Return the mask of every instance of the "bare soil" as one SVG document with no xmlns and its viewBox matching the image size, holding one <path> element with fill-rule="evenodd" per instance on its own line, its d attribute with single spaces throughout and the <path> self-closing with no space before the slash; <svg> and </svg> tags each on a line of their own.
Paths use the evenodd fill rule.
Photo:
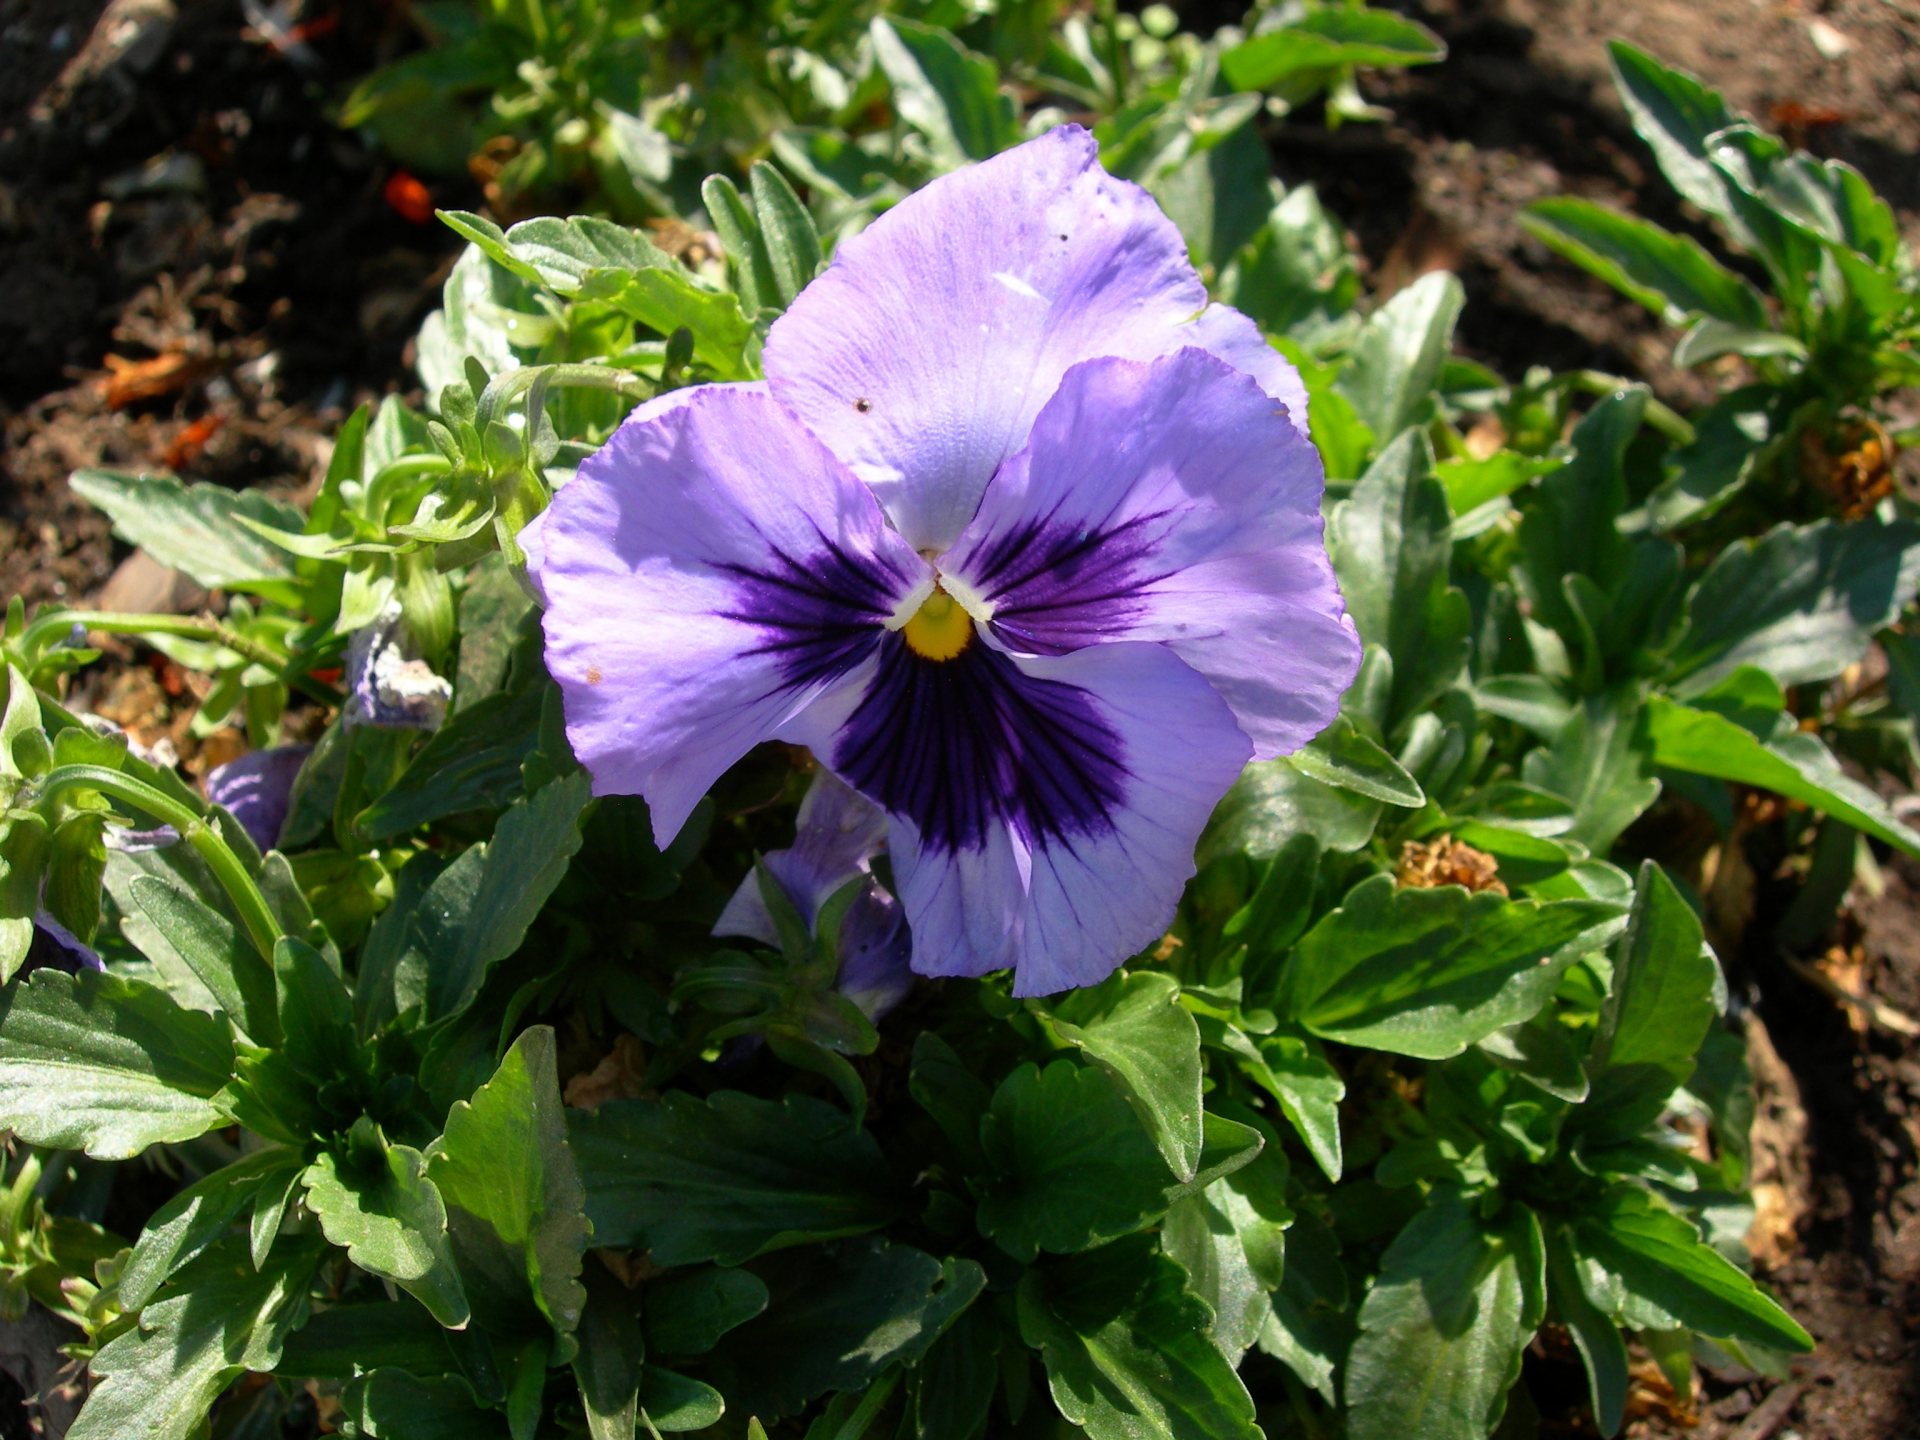
<svg viewBox="0 0 1920 1440">
<path fill-rule="evenodd" d="M 410 385 L 404 350 L 457 247 L 448 232 L 404 220 L 383 199 L 390 166 L 328 120 L 341 89 L 397 41 L 394 7 L 369 0 L 282 6 L 298 29 L 276 42 L 250 31 L 235 0 L 0 0 L 0 594 L 73 601 L 95 595 L 121 557 L 103 522 L 67 494 L 66 475 L 86 465 L 172 470 L 190 479 L 300 489 L 320 472 L 334 428 L 358 399 Z M 1604 42 L 1618 35 L 1700 75 L 1770 127 L 1859 167 L 1920 234 L 1920 0 L 1398 0 L 1450 43 L 1445 65 L 1366 80 L 1368 97 L 1394 110 L 1391 122 L 1327 131 L 1309 114 L 1272 127 L 1276 172 L 1289 183 L 1311 182 L 1352 229 L 1375 290 L 1386 293 L 1428 269 L 1453 268 L 1468 286 L 1462 347 L 1510 376 L 1534 364 L 1643 377 L 1679 405 L 1704 399 L 1703 382 L 1669 366 L 1670 339 L 1649 315 L 1552 257 L 1515 223 L 1528 201 L 1568 192 L 1620 205 L 1711 241 L 1711 231 L 1669 193 L 1611 94 Z M 1723 1440 L 1902 1440 L 1920 1433 L 1920 1048 L 1899 1022 L 1920 1013 L 1920 866 L 1890 865 L 1881 891 L 1852 896 L 1839 959 L 1796 970 L 1768 941 L 1770 870 L 1757 856 L 1756 921 L 1728 965 L 1735 992 L 1751 1016 L 1751 1058 L 1762 1096 L 1763 1273 L 1822 1345 L 1784 1384 L 1720 1367 L 1696 1396 L 1674 1396 L 1646 1376 L 1632 1433 Z M 1547 1341 L 1527 1368 L 1545 1436 L 1588 1436 L 1576 1366 Z M 1237 2 L 1179 5 L 1198 26 L 1235 18 Z M 435 202 L 479 208 L 468 186 L 440 186 Z M 1878 1000 L 1881 1020 L 1833 998 L 1835 988 Z"/>
<path fill-rule="evenodd" d="M 0 591 L 34 602 L 84 597 L 105 581 L 117 556 L 104 521 L 67 493 L 66 477 L 78 468 L 168 469 L 190 480 L 299 487 L 323 465 L 329 436 L 353 402 L 407 382 L 401 356 L 458 244 L 441 225 L 404 220 L 382 197 L 391 166 L 328 119 L 328 109 L 398 22 L 392 8 L 371 2 L 291 7 L 306 32 L 274 39 L 248 30 L 240 4 L 203 0 L 0 0 L 0 418 Z M 467 191 L 442 187 L 436 201 L 470 205 Z"/>
</svg>

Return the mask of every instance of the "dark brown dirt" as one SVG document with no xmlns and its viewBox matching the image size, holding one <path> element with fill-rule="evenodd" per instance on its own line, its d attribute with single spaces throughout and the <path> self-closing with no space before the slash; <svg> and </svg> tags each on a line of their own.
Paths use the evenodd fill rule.
<svg viewBox="0 0 1920 1440">
<path fill-rule="evenodd" d="M 188 479 L 297 488 L 315 473 L 348 404 L 406 381 L 402 348 L 437 295 L 436 275 L 458 247 L 450 231 L 401 219 L 382 199 L 388 164 L 328 121 L 327 107 L 370 58 L 391 11 L 381 5 L 307 6 L 309 33 L 292 52 L 246 32 L 240 5 L 204 0 L 0 0 L 0 284 L 7 299 L 0 314 L 0 592 L 36 601 L 79 598 L 104 581 L 115 556 L 105 522 L 67 494 L 65 477 L 84 465 L 172 470 Z M 440 193 L 442 203 L 471 204 L 466 193 Z"/>
</svg>

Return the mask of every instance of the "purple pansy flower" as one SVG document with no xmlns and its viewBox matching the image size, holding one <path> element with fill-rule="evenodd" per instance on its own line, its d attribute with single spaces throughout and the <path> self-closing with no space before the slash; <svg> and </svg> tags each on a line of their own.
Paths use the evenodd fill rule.
<svg viewBox="0 0 1920 1440">
<path fill-rule="evenodd" d="M 261 851 L 274 849 L 290 806 L 294 781 L 313 750 L 311 745 L 285 745 L 251 751 L 209 771 L 203 784 L 208 801 L 228 809 Z"/>
<path fill-rule="evenodd" d="M 870 861 L 885 847 L 888 825 L 885 813 L 824 769 L 817 773 L 797 814 L 795 845 L 767 853 L 761 862 L 786 893 L 811 933 L 824 903 L 846 886 L 866 876 L 866 883 L 842 917 L 838 936 L 839 968 L 836 985 L 875 1022 L 904 998 L 912 986 L 910 934 L 897 900 L 870 874 Z M 747 875 L 712 928 L 716 936 L 745 936 L 779 949 L 779 931 L 762 895 L 758 873 Z"/>
<path fill-rule="evenodd" d="M 888 846 L 920 973 L 973 975 L 1012 965 L 1022 996 L 1094 983 L 1158 935 L 1173 915 L 1208 814 L 1248 760 L 1290 753 L 1331 721 L 1360 656 L 1322 541 L 1322 465 L 1307 439 L 1300 379 L 1243 315 L 1209 304 L 1178 233 L 1143 191 L 1105 175 L 1087 132 L 1069 127 L 933 183 L 847 242 L 768 334 L 764 383 L 703 386 L 662 397 L 633 414 L 522 538 L 545 611 L 546 659 L 564 694 L 568 737 L 601 793 L 642 793 L 665 843 L 714 781 L 752 746 L 772 737 L 799 744 L 888 815 Z"/>
</svg>

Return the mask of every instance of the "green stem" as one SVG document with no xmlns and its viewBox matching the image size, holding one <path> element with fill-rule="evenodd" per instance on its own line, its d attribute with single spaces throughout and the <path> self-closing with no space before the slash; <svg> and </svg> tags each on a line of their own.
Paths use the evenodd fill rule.
<svg viewBox="0 0 1920 1440">
<path fill-rule="evenodd" d="M 1644 414 L 1646 422 L 1676 445 L 1689 445 L 1696 439 L 1695 429 L 1685 418 L 1649 393 Z M 1635 382 L 1594 370 L 1580 370 L 1568 376 L 1575 387 L 1586 393 L 1597 395 L 1606 395 L 1629 387 Z"/>
<path fill-rule="evenodd" d="M 867 1390 L 860 1403 L 837 1432 L 836 1440 L 862 1440 L 890 1399 L 899 1382 L 900 1371 L 894 1368 Z"/>
<path fill-rule="evenodd" d="M 37 782 L 38 802 L 43 804 L 68 790 L 91 790 L 105 794 L 173 828 L 188 843 L 192 845 L 226 890 L 255 946 L 271 965 L 275 944 L 286 935 L 251 875 L 213 825 L 182 803 L 141 780 L 105 766 L 76 764 L 55 767 Z"/>
<path fill-rule="evenodd" d="M 86 629 L 116 634 L 141 635 L 157 634 L 215 643 L 269 669 L 293 686 L 324 704 L 339 706 L 344 698 L 336 688 L 292 671 L 291 658 L 209 617 L 197 618 L 159 614 L 82 611 L 56 611 L 42 614 L 27 626 L 19 646 L 24 654 L 37 655 L 50 638 L 78 625 Z"/>
<path fill-rule="evenodd" d="M 201 799 L 187 788 L 177 775 L 141 759 L 130 751 L 120 764 L 122 772 L 166 793 L 165 786 L 177 786 L 183 796 L 191 797 L 191 805 L 201 805 Z M 35 687 L 35 695 L 40 707 L 43 726 L 51 738 L 59 730 L 74 728 L 85 730 L 89 728 L 78 716 L 64 706 L 59 699 L 44 688 Z M 175 796 L 176 803 L 183 803 L 180 796 Z"/>
</svg>

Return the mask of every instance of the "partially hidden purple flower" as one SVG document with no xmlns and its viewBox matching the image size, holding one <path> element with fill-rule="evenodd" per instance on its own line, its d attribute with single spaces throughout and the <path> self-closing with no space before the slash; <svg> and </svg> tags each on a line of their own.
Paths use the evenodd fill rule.
<svg viewBox="0 0 1920 1440">
<path fill-rule="evenodd" d="M 888 847 L 919 973 L 969 976 L 1012 965 L 1021 996 L 1095 983 L 1164 930 L 1194 869 L 1193 846 L 1213 807 L 1248 760 L 1292 752 L 1332 720 L 1361 651 L 1323 549 L 1321 464 L 1309 441 L 1300 379 L 1243 315 L 1209 303 L 1178 233 L 1144 192 L 1105 174 L 1086 131 L 1068 127 L 927 186 L 847 242 L 768 334 L 764 383 L 699 386 L 643 405 L 522 536 L 545 603 L 546 662 L 563 689 L 568 736 L 599 792 L 643 794 L 664 844 L 719 775 L 761 740 L 797 742 L 888 815 Z"/>
<path fill-rule="evenodd" d="M 203 786 L 209 802 L 227 808 L 262 852 L 275 847 L 288 814 L 294 781 L 312 751 L 311 745 L 286 745 L 251 751 L 208 772 Z"/>
<path fill-rule="evenodd" d="M 369 725 L 386 729 L 437 730 L 444 721 L 451 695 L 451 684 L 411 650 L 400 605 L 392 601 L 376 621 L 354 632 L 345 661 L 346 698 L 341 712 L 345 726 Z"/>
<path fill-rule="evenodd" d="M 18 972 L 23 975 L 42 969 L 55 969 L 71 975 L 87 970 L 101 971 L 106 968 L 99 954 L 43 909 L 36 914 L 33 923 L 33 931 L 27 955 Z"/>
<path fill-rule="evenodd" d="M 866 883 L 842 916 L 837 941 L 840 966 L 835 985 L 875 1021 L 905 998 L 914 980 L 910 968 L 911 938 L 898 901 L 871 875 L 870 862 L 885 847 L 888 825 L 886 813 L 824 769 L 817 774 L 797 814 L 794 846 L 766 853 L 761 863 L 786 893 L 811 933 L 823 906 L 834 894 L 864 877 Z M 748 874 L 712 928 L 715 935 L 749 937 L 777 948 L 781 940 L 755 874 Z"/>
</svg>

